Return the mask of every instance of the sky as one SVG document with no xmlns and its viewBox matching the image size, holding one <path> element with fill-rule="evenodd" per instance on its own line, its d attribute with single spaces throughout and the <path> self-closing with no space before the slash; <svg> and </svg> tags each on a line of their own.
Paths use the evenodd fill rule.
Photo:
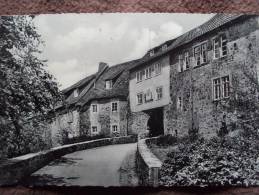
<svg viewBox="0 0 259 195">
<path fill-rule="evenodd" d="M 214 14 L 189 14 L 155 13 L 108 13 L 96 14 L 68 14 L 40 15 L 35 17 L 35 25 L 44 42 L 43 52 L 41 58 L 47 59 L 47 70 L 54 75 L 61 89 L 68 87 L 83 78 L 96 72 L 98 68 L 99 62 L 106 62 L 110 66 L 140 58 L 151 48 L 156 46 L 168 40 L 175 38 L 188 31 L 200 25 L 212 17 Z"/>
</svg>

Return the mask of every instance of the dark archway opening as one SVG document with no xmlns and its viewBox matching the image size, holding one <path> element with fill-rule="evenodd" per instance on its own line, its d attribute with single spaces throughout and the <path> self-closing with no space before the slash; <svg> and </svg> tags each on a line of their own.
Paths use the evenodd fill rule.
<svg viewBox="0 0 259 195">
<path fill-rule="evenodd" d="M 157 108 L 150 110 L 146 111 L 146 113 L 151 117 L 148 119 L 147 126 L 149 130 L 149 136 L 152 137 L 164 134 L 164 130 L 163 117 L 163 108 Z"/>
</svg>

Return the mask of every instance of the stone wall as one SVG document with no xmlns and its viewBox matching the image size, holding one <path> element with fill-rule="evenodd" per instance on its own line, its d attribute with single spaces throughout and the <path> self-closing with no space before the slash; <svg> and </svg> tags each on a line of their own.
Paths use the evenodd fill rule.
<svg viewBox="0 0 259 195">
<path fill-rule="evenodd" d="M 142 139 L 138 141 L 137 150 L 137 158 L 136 162 L 137 168 L 137 173 L 139 177 L 139 185 L 144 186 L 150 186 L 157 187 L 158 185 L 159 171 L 162 165 L 162 163 L 151 151 L 148 147 L 146 143 L 148 140 L 149 142 L 154 140 L 157 138 L 150 138 L 148 139 Z"/>
<path fill-rule="evenodd" d="M 259 51 L 258 50 L 259 40 L 258 21 L 254 18 L 249 18 L 251 19 L 241 21 L 236 24 L 231 24 L 223 28 L 223 27 L 204 36 L 199 39 L 192 42 L 171 54 L 170 85 L 170 91 L 171 101 L 165 109 L 165 117 L 168 121 L 166 129 L 166 133 L 170 133 L 174 134 L 176 129 L 179 135 L 184 135 L 188 134 L 188 130 L 191 126 L 192 119 L 199 128 L 199 133 L 207 137 L 214 136 L 221 126 L 221 122 L 224 114 L 226 117 L 227 125 L 231 124 L 231 122 L 235 120 L 237 114 L 234 107 L 229 106 L 229 100 L 237 95 L 237 90 L 247 91 L 252 99 L 256 95 L 254 86 L 246 75 L 246 73 L 255 77 L 257 76 L 258 60 Z M 204 41 L 208 41 L 208 63 L 182 72 L 178 73 L 179 54 L 184 54 L 185 51 L 189 51 L 191 55 L 191 66 L 194 64 L 193 49 L 192 47 Z M 221 77 L 229 74 L 231 90 L 230 98 L 218 101 L 213 101 L 212 78 Z M 227 56 L 219 59 L 213 59 L 212 39 L 222 33 L 227 35 L 228 44 L 227 42 L 228 51 Z M 177 109 L 177 96 L 183 96 L 183 109 L 181 110 Z"/>
<path fill-rule="evenodd" d="M 64 155 L 78 151 L 92 148 L 114 144 L 133 143 L 137 141 L 136 136 L 126 136 L 128 137 L 108 138 L 83 142 L 56 147 L 49 150 L 44 151 L 36 153 L 32 153 L 22 156 L 6 160 L 0 163 L 0 186 L 11 185 L 17 184 L 21 179 L 32 174 L 34 172 L 48 164 L 50 162 Z"/>
<path fill-rule="evenodd" d="M 79 114 L 80 116 L 80 135 L 90 135 L 91 128 L 90 115 L 90 107 L 88 106 L 86 106 L 83 111 L 82 109 Z"/>
<path fill-rule="evenodd" d="M 59 113 L 59 112 L 56 113 L 56 117 L 52 120 L 51 125 L 50 123 L 52 141 L 52 145 L 55 146 L 59 145 L 60 142 L 62 138 L 61 137 L 62 132 L 67 132 L 67 134 L 69 138 L 76 137 L 80 135 L 80 126 L 79 128 L 80 123 L 79 112 L 76 110 L 70 110 L 72 111 Z"/>
<path fill-rule="evenodd" d="M 129 128 L 129 121 L 127 112 L 128 110 L 128 105 L 127 101 L 124 101 L 117 98 L 112 98 L 114 99 L 109 99 L 92 101 L 88 110 L 87 113 L 85 112 L 84 116 L 82 116 L 82 125 L 84 125 L 85 121 L 84 122 L 83 117 L 87 117 L 86 115 L 89 114 L 89 117 L 90 121 L 87 120 L 88 124 L 84 126 L 89 126 L 89 130 L 88 134 L 92 136 L 91 130 L 91 126 L 97 126 L 98 130 L 98 134 L 103 134 L 106 136 L 114 136 L 114 135 L 111 130 L 111 126 L 114 125 L 118 125 L 118 134 L 121 136 L 126 136 Z M 112 112 L 111 108 L 112 102 L 117 102 L 118 104 L 118 111 L 116 112 Z M 93 113 L 91 109 L 93 108 L 90 106 L 94 104 L 97 104 L 98 110 L 96 113 Z"/>
<path fill-rule="evenodd" d="M 149 115 L 143 112 L 132 112 L 130 116 L 130 134 L 144 134 L 146 132 L 147 128 L 147 124 L 149 117 Z"/>
</svg>

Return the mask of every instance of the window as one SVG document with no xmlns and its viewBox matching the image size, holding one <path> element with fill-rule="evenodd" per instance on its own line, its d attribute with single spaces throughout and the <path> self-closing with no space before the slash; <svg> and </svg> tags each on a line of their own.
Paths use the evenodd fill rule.
<svg viewBox="0 0 259 195">
<path fill-rule="evenodd" d="M 148 79 L 152 77 L 152 73 L 154 72 L 154 66 L 151 66 L 145 69 L 145 78 Z"/>
<path fill-rule="evenodd" d="M 213 94 L 214 100 L 220 100 L 222 98 L 228 98 L 230 94 L 230 83 L 229 76 L 224 76 L 224 77 L 213 79 Z"/>
<path fill-rule="evenodd" d="M 161 64 L 155 64 L 155 73 L 156 75 L 161 74 L 162 67 Z"/>
<path fill-rule="evenodd" d="M 97 105 L 95 104 L 93 105 L 92 106 L 92 112 L 97 112 Z"/>
<path fill-rule="evenodd" d="M 207 43 L 204 43 L 199 45 L 195 47 L 194 48 L 194 52 L 195 62 L 195 66 L 198 66 L 202 64 L 207 62 Z"/>
<path fill-rule="evenodd" d="M 107 89 L 111 89 L 112 87 L 112 83 L 113 85 L 112 80 L 106 80 L 105 85 L 106 90 Z"/>
<path fill-rule="evenodd" d="M 222 51 L 221 55 L 222 57 L 227 55 L 227 40 L 225 35 L 222 35 L 221 38 L 221 53 Z"/>
<path fill-rule="evenodd" d="M 73 123 L 73 113 L 74 112 L 70 111 L 67 113 L 68 119 L 68 123 Z"/>
<path fill-rule="evenodd" d="M 112 132 L 118 132 L 118 125 L 112 125 Z"/>
<path fill-rule="evenodd" d="M 179 96 L 177 102 L 177 108 L 178 110 L 182 110 L 183 106 L 182 98 L 183 97 Z"/>
<path fill-rule="evenodd" d="M 165 51 L 167 49 L 167 45 L 166 44 L 162 46 L 162 51 Z"/>
<path fill-rule="evenodd" d="M 213 86 L 214 90 L 214 100 L 219 100 L 221 96 L 221 89 L 220 78 L 216 79 L 214 79 L 213 82 L 214 88 Z"/>
<path fill-rule="evenodd" d="M 181 55 L 179 55 L 179 63 L 178 72 L 183 72 L 184 69 L 183 64 L 183 56 Z"/>
<path fill-rule="evenodd" d="M 217 58 L 223 57 L 227 55 L 227 39 L 225 35 L 220 35 L 222 36 L 213 39 L 213 47 L 214 59 L 219 59 Z"/>
<path fill-rule="evenodd" d="M 94 134 L 98 133 L 98 131 L 97 126 L 92 126 L 92 133 Z"/>
<path fill-rule="evenodd" d="M 149 88 L 145 94 L 145 102 L 148 102 L 153 101 L 152 97 L 152 93 L 150 89 Z"/>
<path fill-rule="evenodd" d="M 150 57 L 154 55 L 154 50 L 151 50 L 149 53 Z"/>
<path fill-rule="evenodd" d="M 184 69 L 189 69 L 190 65 L 190 63 L 189 52 L 185 52 L 184 59 Z"/>
<path fill-rule="evenodd" d="M 78 97 L 79 93 L 78 89 L 76 89 L 73 91 L 74 97 Z"/>
<path fill-rule="evenodd" d="M 141 82 L 143 78 L 144 73 L 143 72 L 145 71 L 138 71 L 136 74 L 137 82 Z"/>
<path fill-rule="evenodd" d="M 163 87 L 157 87 L 156 90 L 157 96 L 157 100 L 160 100 L 162 97 L 162 91 L 163 93 L 162 88 Z"/>
<path fill-rule="evenodd" d="M 213 45 L 214 54 L 214 59 L 218 59 L 220 56 L 220 52 L 219 39 L 214 39 L 213 42 L 214 47 Z"/>
<path fill-rule="evenodd" d="M 139 93 L 138 95 L 137 93 L 137 104 L 139 104 L 139 105 L 143 103 L 143 93 Z"/>
<path fill-rule="evenodd" d="M 117 112 L 118 110 L 118 102 L 112 102 L 112 112 Z"/>
<path fill-rule="evenodd" d="M 222 77 L 222 97 L 225 98 L 229 97 L 230 87 L 229 80 L 229 76 L 224 76 L 226 77 Z"/>
</svg>

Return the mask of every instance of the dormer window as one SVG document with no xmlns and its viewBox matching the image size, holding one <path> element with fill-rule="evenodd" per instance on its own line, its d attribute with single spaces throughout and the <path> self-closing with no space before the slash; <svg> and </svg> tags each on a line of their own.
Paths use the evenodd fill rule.
<svg viewBox="0 0 259 195">
<path fill-rule="evenodd" d="M 79 90 L 77 89 L 75 89 L 73 93 L 74 95 L 74 97 L 78 97 L 79 93 Z"/>
<path fill-rule="evenodd" d="M 150 57 L 154 56 L 154 50 L 151 50 L 149 53 Z"/>
<path fill-rule="evenodd" d="M 105 88 L 108 89 L 112 89 L 112 84 L 113 84 L 112 80 L 106 80 L 105 84 Z"/>
<path fill-rule="evenodd" d="M 167 45 L 166 44 L 162 46 L 162 51 L 165 51 L 167 49 Z"/>
</svg>

